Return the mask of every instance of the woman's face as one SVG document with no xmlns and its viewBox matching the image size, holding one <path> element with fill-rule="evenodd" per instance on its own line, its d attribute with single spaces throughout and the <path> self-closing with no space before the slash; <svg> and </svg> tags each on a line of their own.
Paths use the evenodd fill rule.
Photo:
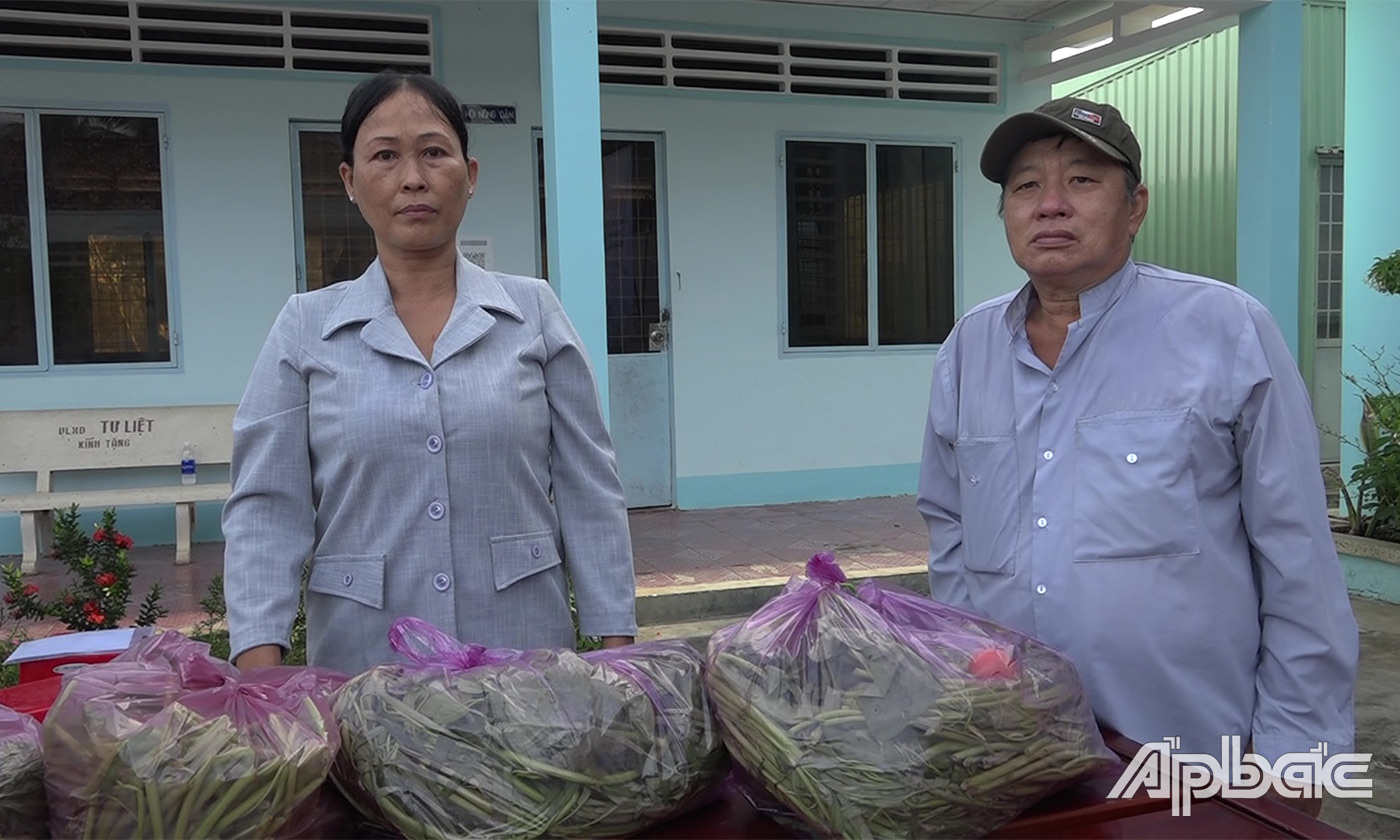
<svg viewBox="0 0 1400 840">
<path fill-rule="evenodd" d="M 477 161 L 466 156 L 455 130 L 429 101 L 409 87 L 391 95 L 372 110 L 357 132 L 352 166 L 342 163 L 339 170 L 347 192 L 374 232 L 379 255 L 393 257 L 422 256 L 455 247 L 455 237 L 477 177 Z"/>
</svg>

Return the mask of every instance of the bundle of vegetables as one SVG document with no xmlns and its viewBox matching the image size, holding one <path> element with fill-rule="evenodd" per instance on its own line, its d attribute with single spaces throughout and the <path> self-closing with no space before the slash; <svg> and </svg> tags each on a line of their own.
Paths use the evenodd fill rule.
<svg viewBox="0 0 1400 840">
<path fill-rule="evenodd" d="M 0 838 L 40 838 L 48 835 L 48 811 L 44 788 L 44 768 L 40 724 L 30 715 L 0 705 Z"/>
<path fill-rule="evenodd" d="M 706 677 L 724 738 L 737 764 L 762 786 L 757 799 L 774 798 L 823 837 L 967 837 L 989 833 L 1053 791 L 1112 764 L 1072 663 L 1044 644 L 996 624 L 908 592 L 865 584 L 855 594 L 831 556 L 821 553 L 808 562 L 808 579 L 796 579 L 748 620 L 722 629 L 709 642 Z"/>
<path fill-rule="evenodd" d="M 209 655 L 208 646 L 171 631 L 145 639 L 110 662 L 85 667 L 68 676 L 44 723 L 45 779 L 55 836 L 78 838 L 259 838 L 272 836 L 303 808 L 314 807 L 316 795 L 327 778 L 339 744 L 339 733 L 330 716 L 330 698 L 345 678 L 320 669 L 280 667 L 242 671 Z"/>
<path fill-rule="evenodd" d="M 335 698 L 343 746 L 335 777 L 348 797 L 370 820 L 412 837 L 609 837 L 638 832 L 680 813 L 720 783 L 728 764 L 703 687 L 700 654 L 681 641 L 660 641 L 578 655 L 568 650 L 519 651 L 461 644 L 419 619 L 405 618 L 391 627 L 390 644 L 413 664 L 379 666 L 350 680 Z"/>
</svg>

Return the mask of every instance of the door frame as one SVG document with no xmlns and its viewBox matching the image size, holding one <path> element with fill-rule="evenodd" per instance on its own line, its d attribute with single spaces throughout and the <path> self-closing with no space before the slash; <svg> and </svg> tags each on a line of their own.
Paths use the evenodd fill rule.
<svg viewBox="0 0 1400 840">
<path fill-rule="evenodd" d="M 667 435 L 670 442 L 669 463 L 670 504 L 661 507 L 676 507 L 677 470 L 676 393 L 674 339 L 676 318 L 671 280 L 673 273 L 670 262 L 668 169 L 666 151 L 666 136 L 664 131 L 632 131 L 603 129 L 600 134 L 599 163 L 601 176 L 601 142 L 608 140 L 624 140 L 650 142 L 654 145 L 656 172 L 658 297 L 661 309 L 670 314 L 665 369 L 668 394 Z M 534 126 L 530 136 L 530 157 L 534 199 L 532 204 L 536 227 L 534 241 L 537 276 L 543 277 L 545 257 L 542 246 L 545 230 L 545 220 L 542 215 L 540 197 L 543 193 L 542 164 L 538 156 L 544 136 L 542 127 Z M 556 279 L 550 279 L 550 283 L 557 293 Z"/>
</svg>

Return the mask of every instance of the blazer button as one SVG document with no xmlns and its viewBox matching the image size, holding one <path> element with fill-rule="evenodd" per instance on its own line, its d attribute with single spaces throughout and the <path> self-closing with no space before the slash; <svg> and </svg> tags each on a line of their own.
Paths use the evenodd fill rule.
<svg viewBox="0 0 1400 840">
<path fill-rule="evenodd" d="M 344 585 L 348 587 L 352 585 L 354 580 L 353 574 L 347 573 L 344 577 Z"/>
<path fill-rule="evenodd" d="M 540 558 L 542 553 L 540 547 L 537 545 L 533 545 L 531 548 L 531 556 L 536 559 Z"/>
<path fill-rule="evenodd" d="M 424 372 L 418 382 L 420 388 L 426 390 L 432 386 L 434 379 L 432 372 Z"/>
<path fill-rule="evenodd" d="M 426 441 L 427 450 L 431 453 L 436 454 L 441 451 L 443 444 L 442 439 L 436 435 L 430 435 Z"/>
<path fill-rule="evenodd" d="M 441 520 L 445 514 L 445 507 L 440 501 L 433 501 L 428 507 L 427 512 L 429 517 L 434 520 Z"/>
<path fill-rule="evenodd" d="M 433 585 L 436 590 L 440 592 L 446 592 L 451 586 L 451 577 L 445 573 L 438 573 L 433 580 Z"/>
</svg>

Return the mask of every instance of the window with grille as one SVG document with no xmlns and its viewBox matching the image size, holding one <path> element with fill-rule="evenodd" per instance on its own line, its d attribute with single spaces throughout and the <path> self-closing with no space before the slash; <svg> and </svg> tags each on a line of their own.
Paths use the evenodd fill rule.
<svg viewBox="0 0 1400 840">
<path fill-rule="evenodd" d="M 342 160 L 338 126 L 308 124 L 295 126 L 296 148 L 301 256 L 300 287 L 304 290 L 313 290 L 357 277 L 365 271 L 377 254 L 373 231 L 355 206 L 349 201 L 338 170 Z"/>
<path fill-rule="evenodd" d="M 1321 340 L 1340 340 L 1342 336 L 1342 307 L 1343 165 L 1341 159 L 1322 159 L 1319 166 L 1317 275 L 1316 280 L 1316 339 Z"/>
<path fill-rule="evenodd" d="M 877 347 L 938 344 L 944 339 L 954 323 L 953 150 L 949 147 L 856 142 L 793 141 L 785 143 L 787 294 L 786 332 L 788 348 Z"/>
<path fill-rule="evenodd" d="M 38 109 L 4 109 L 0 111 L 0 300 L 0 367 L 39 368 L 100 363 L 167 363 L 172 362 L 168 291 L 164 248 L 165 232 L 162 172 L 163 134 L 160 116 L 117 113 L 64 113 Z"/>
</svg>

